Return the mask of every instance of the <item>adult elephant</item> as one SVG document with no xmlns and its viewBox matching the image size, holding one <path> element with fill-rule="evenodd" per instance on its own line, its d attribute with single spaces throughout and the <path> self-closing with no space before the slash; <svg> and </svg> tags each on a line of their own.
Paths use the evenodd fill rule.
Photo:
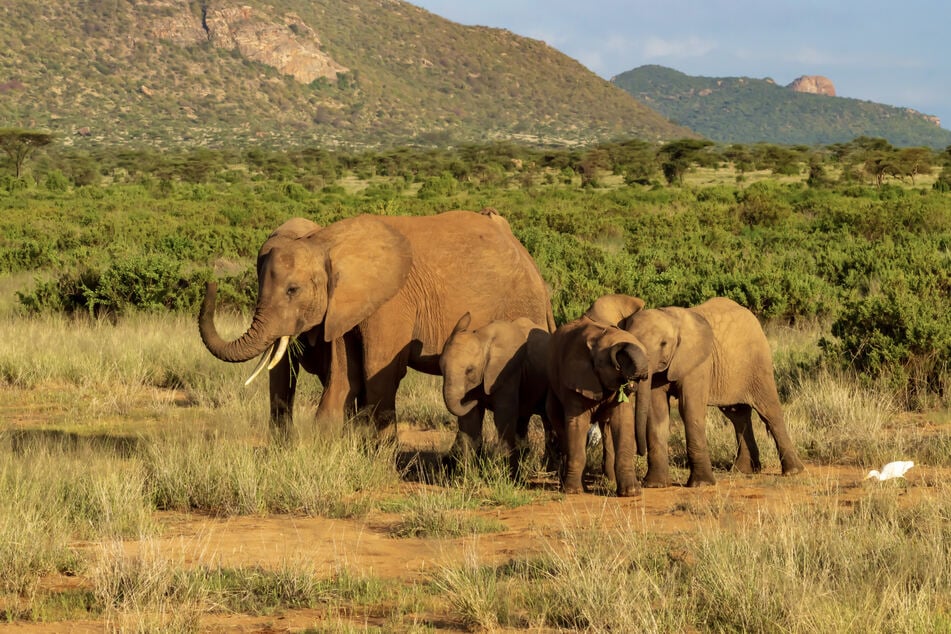
<svg viewBox="0 0 951 634">
<path fill-rule="evenodd" d="M 259 294 L 251 325 L 245 333 L 233 341 L 222 340 L 214 326 L 215 284 L 208 285 L 198 322 L 202 340 L 213 355 L 227 362 L 244 362 L 302 335 L 309 342 L 331 344 L 328 378 L 318 415 L 341 420 L 352 396 L 372 409 L 380 428 L 395 420 L 396 391 L 408 367 L 430 374 L 439 374 L 439 355 L 460 314 L 469 311 L 476 326 L 498 319 L 528 318 L 553 328 L 554 324 L 548 290 L 532 258 L 504 223 L 493 218 L 494 214 L 455 210 L 432 216 L 402 217 L 362 215 L 277 241 L 258 257 Z M 271 419 L 275 425 L 290 426 L 290 413 L 282 420 Z M 357 347 L 360 360 L 351 360 Z"/>
<path fill-rule="evenodd" d="M 738 449 L 734 467 L 745 474 L 761 470 L 758 448 L 752 431 L 751 413 L 756 410 L 775 442 L 784 475 L 800 473 L 804 467 L 787 432 L 774 379 L 770 346 L 756 316 L 729 298 L 717 297 L 691 308 L 669 307 L 637 311 L 622 320 L 620 325 L 640 342 L 648 356 L 648 375 L 645 380 L 651 384 L 649 419 L 639 417 L 635 424 L 638 436 L 646 436 L 648 469 L 643 483 L 645 487 L 661 487 L 670 485 L 668 460 L 669 416 L 669 398 L 676 397 L 684 427 L 690 471 L 687 487 L 715 484 L 705 431 L 706 407 L 717 406 L 731 421 L 735 430 Z"/>
<path fill-rule="evenodd" d="M 271 429 L 277 440 L 287 441 L 292 433 L 292 417 L 295 397 L 301 369 L 317 376 L 325 389 L 318 410 L 317 418 L 322 418 L 325 412 L 341 411 L 347 416 L 352 416 L 365 402 L 358 333 L 354 329 L 333 342 L 325 342 L 321 325 L 300 334 L 293 346 L 288 346 L 285 338 L 274 355 L 263 355 L 260 362 L 246 382 L 250 383 L 264 368 L 268 368 Z M 322 229 L 318 224 L 303 218 L 292 218 L 277 228 L 263 244 L 258 253 L 259 264 L 270 259 L 272 250 L 281 250 L 299 239 Z M 201 319 L 213 319 L 215 290 L 214 284 L 206 295 Z M 342 375 L 334 382 L 334 389 L 329 389 L 331 372 L 335 363 L 339 366 L 336 371 Z M 203 337 L 214 329 L 213 322 L 202 325 L 201 332 Z"/>
</svg>

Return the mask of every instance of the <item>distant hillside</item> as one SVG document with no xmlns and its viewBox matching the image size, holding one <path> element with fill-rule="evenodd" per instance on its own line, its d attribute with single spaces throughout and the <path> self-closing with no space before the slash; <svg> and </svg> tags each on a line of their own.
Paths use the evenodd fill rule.
<svg viewBox="0 0 951 634">
<path fill-rule="evenodd" d="M 803 144 L 808 145 L 846 142 L 860 136 L 884 138 L 895 146 L 925 146 L 943 148 L 951 144 L 951 131 L 938 127 L 934 119 L 913 110 L 847 98 L 799 92 L 775 84 L 771 79 L 693 77 L 666 67 L 647 65 L 625 72 L 611 79 L 614 83 L 673 121 L 690 128 L 715 141 L 727 143 L 744 143 L 765 142 L 789 145 Z"/>
<path fill-rule="evenodd" d="M 540 42 L 497 29 L 460 26 L 400 0 L 86 0 L 20 0 L 0 4 L 0 126 L 49 128 L 67 143 L 79 145 L 138 143 L 219 145 L 244 141 L 278 145 L 315 143 L 349 146 L 382 146 L 411 141 L 430 143 L 516 139 L 561 145 L 624 137 L 658 140 L 697 135 L 670 122 L 572 59 Z"/>
</svg>

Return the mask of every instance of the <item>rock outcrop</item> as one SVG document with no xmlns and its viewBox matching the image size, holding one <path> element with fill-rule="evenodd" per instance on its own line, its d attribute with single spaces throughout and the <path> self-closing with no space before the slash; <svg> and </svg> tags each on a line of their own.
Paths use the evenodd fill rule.
<svg viewBox="0 0 951 634">
<path fill-rule="evenodd" d="M 246 59 L 273 67 L 303 83 L 309 83 L 320 77 L 335 82 L 338 74 L 349 70 L 338 63 L 320 49 L 320 41 L 315 31 L 294 13 L 273 17 L 249 6 L 229 3 L 208 2 L 200 17 L 190 10 L 186 1 L 168 3 L 178 6 L 174 14 L 151 22 L 144 28 L 157 37 L 182 46 L 192 46 L 208 40 L 217 48 L 236 50 Z"/>
<path fill-rule="evenodd" d="M 786 87 L 792 90 L 798 92 L 832 96 L 836 95 L 835 88 L 831 80 L 823 76 L 815 75 L 804 75 L 796 79 Z"/>
</svg>

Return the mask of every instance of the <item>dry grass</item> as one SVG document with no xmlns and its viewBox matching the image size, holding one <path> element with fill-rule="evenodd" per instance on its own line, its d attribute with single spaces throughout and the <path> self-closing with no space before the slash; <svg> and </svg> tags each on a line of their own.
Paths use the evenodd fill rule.
<svg viewBox="0 0 951 634">
<path fill-rule="evenodd" d="M 517 557 L 506 564 L 481 562 L 475 549 L 461 562 L 446 562 L 430 584 L 387 586 L 376 580 L 338 577 L 332 586 L 301 562 L 276 571 L 195 569 L 165 558 L 150 540 L 155 508 L 197 510 L 217 515 L 283 513 L 355 517 L 373 510 L 398 514 L 396 533 L 436 540 L 466 538 L 505 527 L 480 517 L 479 510 L 514 507 L 558 496 L 508 482 L 505 459 L 491 458 L 454 474 L 433 470 L 427 485 L 408 490 L 392 443 L 379 442 L 363 428 L 328 435 L 305 424 L 300 444 L 279 450 L 266 443 L 266 387 L 241 387 L 247 368 L 218 363 L 203 351 L 191 319 L 138 317 L 113 325 L 61 319 L 5 320 L 8 335 L 0 342 L 1 404 L 8 413 L 0 439 L 0 607 L 8 619 L 49 613 L 49 595 L 39 590 L 41 578 L 56 571 L 89 577 L 95 601 L 76 596 L 57 615 L 86 610 L 115 631 L 198 632 L 200 613 L 212 610 L 290 609 L 302 605 L 329 605 L 327 626 L 349 632 L 352 607 L 385 604 L 389 630 L 416 629 L 421 613 L 438 613 L 471 629 L 586 629 L 594 631 L 946 631 L 951 625 L 951 530 L 951 490 L 935 481 L 929 495 L 905 496 L 903 486 L 869 488 L 854 506 L 840 506 L 834 488 L 797 512 L 761 510 L 728 530 L 709 529 L 663 538 L 605 506 L 601 518 L 563 517 L 558 538 L 539 535 L 543 556 Z M 817 370 L 814 332 L 771 332 L 790 431 L 807 461 L 866 465 L 900 457 L 951 467 L 951 445 L 920 429 L 901 427 L 889 396 L 862 388 L 845 377 Z M 400 392 L 406 406 L 401 418 L 418 417 L 430 426 L 445 425 L 436 379 L 414 374 Z M 730 464 L 736 447 L 731 428 L 712 412 L 707 431 L 716 465 Z M 679 509 L 700 519 L 727 518 L 737 512 L 734 501 L 710 494 Z M 297 420 L 307 421 L 319 390 L 314 379 L 298 403 Z M 759 423 L 756 427 L 767 468 L 778 468 L 772 443 Z M 77 539 L 103 544 L 96 553 L 76 547 Z M 672 455 L 681 454 L 679 424 L 675 420 Z M 139 553 L 131 557 L 122 545 L 140 539 Z M 32 354 L 15 341 L 35 341 Z"/>
</svg>

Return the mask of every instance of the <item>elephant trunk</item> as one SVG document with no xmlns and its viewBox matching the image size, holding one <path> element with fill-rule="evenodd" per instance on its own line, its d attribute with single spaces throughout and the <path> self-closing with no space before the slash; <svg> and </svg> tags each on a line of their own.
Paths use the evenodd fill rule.
<svg viewBox="0 0 951 634">
<path fill-rule="evenodd" d="M 635 431 L 637 454 L 641 456 L 645 456 L 647 452 L 647 427 L 651 404 L 651 378 L 649 374 L 646 378 L 642 379 L 637 382 L 635 403 Z"/>
<path fill-rule="evenodd" d="M 207 349 L 216 357 L 223 361 L 235 363 L 243 362 L 258 356 L 267 350 L 273 343 L 275 338 L 264 334 L 266 330 L 264 323 L 259 311 L 256 312 L 251 325 L 245 333 L 233 341 L 226 341 L 219 334 L 214 324 L 214 319 L 217 289 L 216 283 L 208 281 L 199 316 L 199 329 L 202 340 Z"/>
<path fill-rule="evenodd" d="M 455 381 L 448 377 L 444 377 L 443 394 L 445 403 L 451 414 L 457 417 L 461 417 L 467 415 L 475 407 L 476 403 L 475 399 L 470 399 L 466 400 L 466 391 L 464 385 L 465 381 Z"/>
</svg>

